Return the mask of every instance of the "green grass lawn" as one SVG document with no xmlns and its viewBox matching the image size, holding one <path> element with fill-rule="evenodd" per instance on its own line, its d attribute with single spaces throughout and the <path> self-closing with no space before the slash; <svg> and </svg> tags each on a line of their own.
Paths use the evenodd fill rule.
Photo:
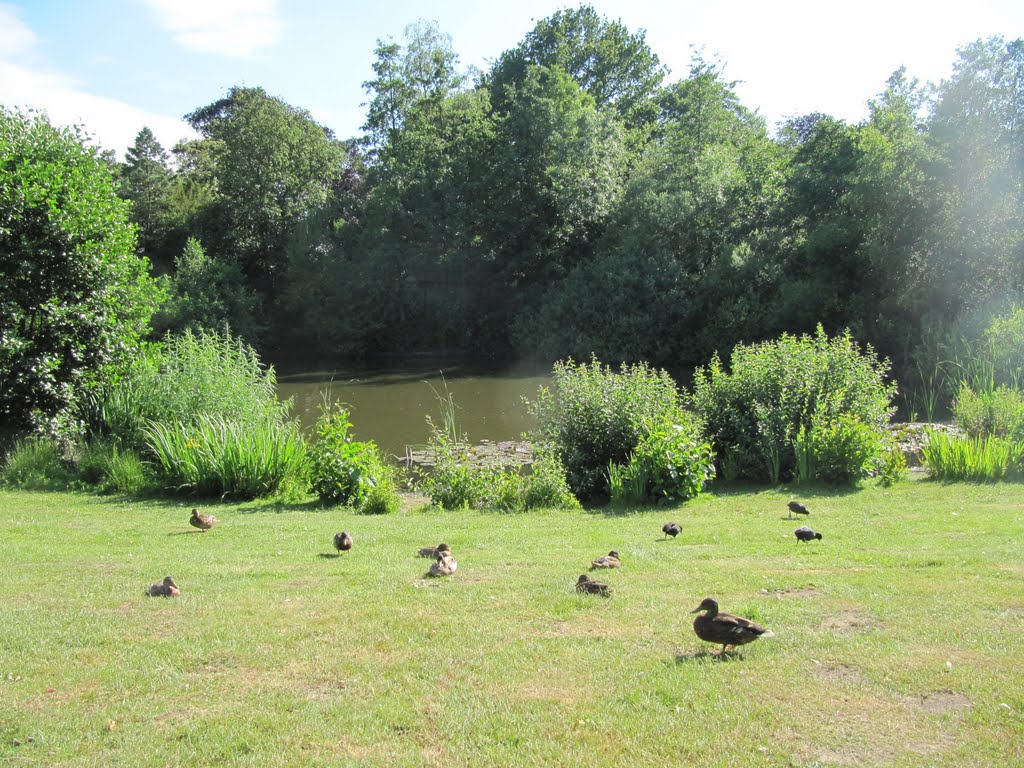
<svg viewBox="0 0 1024 768">
<path fill-rule="evenodd" d="M 411 510 L 385 518 L 307 507 L 206 505 L 222 522 L 207 534 L 188 527 L 190 503 L 126 502 L 80 495 L 0 492 L 0 764 L 16 766 L 432 766 L 640 765 L 781 766 L 1024 766 L 1024 485 L 946 485 L 917 481 L 851 493 L 803 492 L 810 520 L 785 520 L 792 490 L 719 491 L 676 509 L 613 515 L 603 511 L 509 515 Z M 723 660 L 693 635 L 691 610 L 706 596 L 716 596 L 723 610 L 755 619 L 775 632 Z M 573 586 L 591 558 L 618 549 L 624 567 L 598 576 L 613 586 L 612 598 L 579 596 Z M 423 579 L 428 564 L 415 550 L 444 540 L 451 545 L 460 569 L 441 582 Z M 144 589 L 169 574 L 183 591 L 179 599 L 149 598 Z M 330 538 L 342 528 L 354 535 L 354 550 L 335 558 Z M 799 544 L 792 531 L 805 523 L 824 533 L 823 541 Z M 672 518 L 684 528 L 676 540 L 662 540 L 661 525 Z"/>
</svg>

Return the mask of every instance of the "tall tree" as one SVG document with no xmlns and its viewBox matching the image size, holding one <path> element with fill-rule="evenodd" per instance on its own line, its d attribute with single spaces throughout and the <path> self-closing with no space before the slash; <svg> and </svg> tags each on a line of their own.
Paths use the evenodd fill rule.
<svg viewBox="0 0 1024 768">
<path fill-rule="evenodd" d="M 134 228 L 129 219 L 129 205 L 118 197 L 109 167 L 76 130 L 53 127 L 44 116 L 26 116 L 0 107 L 0 420 L 19 426 L 45 426 L 69 410 L 86 391 L 112 378 L 132 356 L 161 297 L 157 284 L 149 277 L 147 261 L 136 254 Z"/>
<path fill-rule="evenodd" d="M 132 202 L 132 218 L 139 228 L 138 246 L 140 251 L 158 264 L 169 255 L 163 251 L 169 228 L 169 196 L 174 183 L 174 175 L 169 166 L 169 155 L 148 127 L 143 127 L 136 137 L 134 144 L 126 150 L 125 161 L 120 174 L 120 195 Z"/>
</svg>

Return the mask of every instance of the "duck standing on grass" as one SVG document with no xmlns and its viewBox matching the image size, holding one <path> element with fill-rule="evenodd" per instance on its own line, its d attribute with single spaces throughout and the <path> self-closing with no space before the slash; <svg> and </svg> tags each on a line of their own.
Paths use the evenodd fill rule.
<svg viewBox="0 0 1024 768">
<path fill-rule="evenodd" d="M 171 576 L 166 576 L 163 580 L 150 585 L 147 590 L 147 594 L 150 596 L 176 597 L 180 596 L 180 591 Z"/>
<path fill-rule="evenodd" d="M 681 531 L 681 527 L 677 523 L 673 522 L 668 522 L 663 526 L 662 530 L 666 537 L 670 536 L 674 539 Z"/>
<path fill-rule="evenodd" d="M 610 586 L 604 583 L 593 580 L 587 574 L 581 574 L 576 584 L 576 591 L 582 594 L 595 594 L 604 597 L 610 597 L 612 590 Z"/>
<path fill-rule="evenodd" d="M 802 503 L 795 501 L 790 501 L 787 506 L 790 511 L 789 517 L 791 518 L 793 513 L 804 515 L 810 515 L 809 511 Z"/>
<path fill-rule="evenodd" d="M 219 522 L 218 518 L 212 515 L 203 513 L 199 513 L 197 509 L 193 509 L 189 523 L 193 526 L 205 532 L 211 528 Z"/>
<path fill-rule="evenodd" d="M 620 567 L 621 562 L 617 551 L 613 550 L 606 555 L 599 557 L 592 561 L 591 566 L 591 570 L 596 569 L 608 569 Z"/>
<path fill-rule="evenodd" d="M 747 619 L 719 611 L 718 602 L 713 598 L 707 597 L 692 613 L 706 612 L 695 619 L 693 623 L 694 631 L 701 640 L 722 645 L 722 654 L 725 654 L 729 645 L 737 646 L 747 644 L 761 637 L 772 637 L 773 632 Z"/>
<path fill-rule="evenodd" d="M 449 552 L 439 552 L 434 563 L 432 563 L 427 575 L 434 577 L 447 576 L 453 574 L 457 569 L 457 563 Z"/>
<path fill-rule="evenodd" d="M 803 526 L 793 531 L 797 539 L 802 542 L 807 542 L 822 539 L 822 534 L 813 530 L 811 527 Z"/>
<path fill-rule="evenodd" d="M 343 551 L 348 551 L 352 549 L 353 543 L 352 537 L 345 531 L 340 532 L 335 534 L 334 539 L 334 546 L 339 553 Z"/>
</svg>

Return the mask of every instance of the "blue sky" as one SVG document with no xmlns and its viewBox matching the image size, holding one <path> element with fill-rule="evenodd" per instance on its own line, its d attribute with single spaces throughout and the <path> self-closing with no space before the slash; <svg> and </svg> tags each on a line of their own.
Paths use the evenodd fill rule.
<svg viewBox="0 0 1024 768">
<path fill-rule="evenodd" d="M 405 26 L 420 19 L 436 20 L 442 32 L 449 34 L 462 64 L 482 68 L 524 37 L 537 21 L 572 3 L 541 0 L 490 3 L 473 0 L 362 2 L 315 0 L 0 0 L 0 104 L 46 110 L 56 124 L 82 123 L 100 145 L 123 153 L 143 125 L 151 127 L 167 148 L 189 133 L 180 117 L 223 96 L 232 85 L 260 86 L 296 107 L 305 108 L 342 138 L 356 134 L 364 118 L 366 95 L 360 84 L 372 76 L 373 50 L 379 37 L 401 40 Z M 736 0 L 726 3 L 709 0 L 594 0 L 590 3 L 603 15 L 646 33 L 648 43 L 672 72 L 670 80 L 686 77 L 692 46 L 703 46 L 706 57 L 719 56 L 744 105 L 761 113 L 772 124 L 786 117 L 819 110 L 854 122 L 866 116 L 865 106 L 899 65 L 926 82 L 949 76 L 957 47 L 983 36 L 1024 37 L 1024 3 L 1019 0 L 974 0 L 969 3 L 881 0 L 840 3 L 823 0 Z"/>
</svg>

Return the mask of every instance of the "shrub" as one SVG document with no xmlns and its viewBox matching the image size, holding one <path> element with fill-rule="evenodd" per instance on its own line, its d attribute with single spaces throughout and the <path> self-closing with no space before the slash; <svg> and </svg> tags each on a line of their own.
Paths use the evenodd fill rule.
<svg viewBox="0 0 1024 768">
<path fill-rule="evenodd" d="M 992 390 L 977 393 L 964 381 L 958 391 L 954 404 L 954 417 L 957 425 L 972 437 L 992 436 L 1006 438 L 1015 441 L 1024 440 L 1024 393 L 1002 385 Z"/>
<path fill-rule="evenodd" d="M 890 486 L 909 477 L 909 471 L 906 456 L 900 445 L 891 444 L 883 453 L 878 463 L 878 477 L 883 486 Z"/>
<path fill-rule="evenodd" d="M 690 418 L 685 424 L 666 423 L 649 430 L 641 439 L 625 467 L 620 471 L 612 464 L 609 473 L 613 502 L 634 504 L 655 501 L 659 503 L 679 503 L 695 497 L 715 475 L 714 454 L 710 445 L 702 439 L 699 424 Z"/>
<path fill-rule="evenodd" d="M 881 432 L 895 410 L 891 404 L 896 392 L 896 384 L 883 381 L 889 364 L 876 358 L 870 345 L 862 351 L 848 333 L 830 339 L 819 326 L 814 336 L 793 336 L 786 334 L 776 341 L 735 347 L 731 356 L 731 372 L 726 372 L 717 354 L 706 368 L 698 368 L 694 376 L 693 406 L 703 421 L 718 454 L 719 468 L 727 478 L 744 478 L 775 483 L 794 476 L 797 470 L 797 445 L 813 437 L 815 425 L 831 425 L 845 413 L 868 429 Z"/>
<path fill-rule="evenodd" d="M 138 454 L 133 450 L 120 448 L 116 441 L 95 440 L 79 445 L 75 465 L 78 480 L 102 493 L 138 494 L 153 485 L 153 480 L 145 464 Z"/>
<path fill-rule="evenodd" d="M 535 456 L 530 473 L 522 479 L 523 491 L 523 505 L 526 510 L 538 508 L 579 509 L 580 503 L 569 488 L 564 467 L 554 453 L 539 447 L 535 449 Z"/>
<path fill-rule="evenodd" d="M 253 425 L 258 430 L 268 423 L 283 423 L 290 405 L 277 400 L 275 370 L 262 366 L 256 351 L 226 329 L 221 332 L 188 330 L 179 335 L 165 337 L 162 345 L 154 345 L 132 365 L 125 377 L 92 400 L 87 410 L 88 422 L 93 433 L 113 436 L 128 445 L 141 446 L 148 422 L 187 424 L 199 417 L 216 417 L 235 423 Z"/>
<path fill-rule="evenodd" d="M 347 409 L 338 403 L 324 402 L 315 430 L 317 439 L 310 449 L 310 487 L 324 503 L 346 505 L 361 509 L 373 497 L 373 511 L 388 511 L 397 508 L 398 501 L 395 487 L 394 468 L 386 463 L 375 443 L 354 441 L 350 433 L 352 426 Z"/>
<path fill-rule="evenodd" d="M 928 430 L 928 439 L 922 450 L 922 458 L 931 478 L 955 481 L 994 481 L 1008 479 L 1022 479 L 1022 463 L 1024 459 L 1024 443 L 991 436 L 957 437 L 942 432 Z"/>
<path fill-rule="evenodd" d="M 884 455 L 883 434 L 880 430 L 869 427 L 854 416 L 844 413 L 832 420 L 814 425 L 811 432 L 814 473 L 815 478 L 829 483 L 850 484 L 867 477 Z"/>
<path fill-rule="evenodd" d="M 624 465 L 652 425 L 681 422 L 679 394 L 675 383 L 665 371 L 656 371 L 644 364 L 626 365 L 616 373 L 593 357 L 590 363 L 559 362 L 554 365 L 552 388 L 541 387 L 537 400 L 529 403 L 529 411 L 539 421 L 534 442 L 551 449 L 565 468 L 569 487 L 578 498 L 586 500 L 609 494 L 608 464 Z"/>
<path fill-rule="evenodd" d="M 296 424 L 269 422 L 248 423 L 227 420 L 220 416 L 200 416 L 187 423 L 176 421 L 169 423 L 150 422 L 145 434 L 148 448 L 158 460 L 162 476 L 171 490 L 204 496 L 232 496 L 245 499 L 273 494 L 286 479 L 305 472 L 306 449 Z"/>
<path fill-rule="evenodd" d="M 0 480 L 6 485 L 26 490 L 61 490 L 67 487 L 73 476 L 69 466 L 63 457 L 60 449 L 54 441 L 47 438 L 33 436 L 16 441 L 11 448 L 0 471 Z"/>
</svg>

